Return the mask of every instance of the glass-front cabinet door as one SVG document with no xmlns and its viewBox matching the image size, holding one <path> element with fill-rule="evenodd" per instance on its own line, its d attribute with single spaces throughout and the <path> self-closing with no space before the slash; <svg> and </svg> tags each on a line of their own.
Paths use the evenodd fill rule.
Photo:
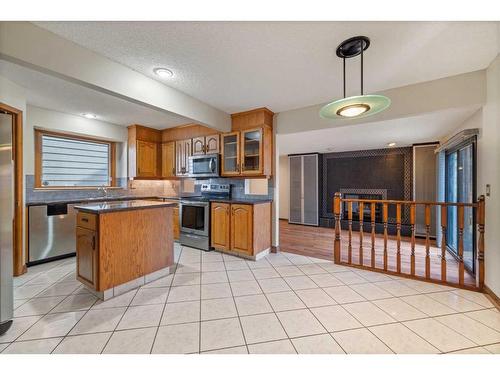
<svg viewBox="0 0 500 375">
<path fill-rule="evenodd" d="M 240 174 L 240 132 L 231 132 L 233 133 L 222 134 L 222 162 L 221 175 L 236 175 Z"/>
<path fill-rule="evenodd" d="M 262 174 L 262 146 L 263 132 L 261 128 L 257 129 L 246 130 L 241 132 L 242 153 L 241 157 L 242 159 L 241 164 L 242 162 L 241 174 Z"/>
</svg>

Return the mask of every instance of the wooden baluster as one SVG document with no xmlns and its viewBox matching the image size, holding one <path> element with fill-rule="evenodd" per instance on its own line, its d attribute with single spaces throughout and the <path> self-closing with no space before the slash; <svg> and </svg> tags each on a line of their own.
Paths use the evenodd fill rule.
<svg viewBox="0 0 500 375">
<path fill-rule="evenodd" d="M 397 272 L 401 274 L 401 205 L 399 202 L 396 206 L 396 214 L 397 234 Z"/>
<path fill-rule="evenodd" d="M 457 220 L 458 224 L 458 259 L 459 263 L 458 272 L 459 285 L 464 285 L 464 274 L 463 249 L 464 251 L 463 244 L 464 221 L 464 205 L 459 205 L 458 208 Z"/>
<path fill-rule="evenodd" d="M 363 202 L 359 202 L 359 264 L 363 266 L 363 230 L 364 210 L 364 204 Z"/>
<path fill-rule="evenodd" d="M 431 209 L 430 204 L 425 204 L 425 226 L 426 228 L 425 243 L 426 254 L 425 259 L 425 276 L 428 280 L 429 279 L 431 274 L 430 271 L 430 235 L 431 213 Z"/>
<path fill-rule="evenodd" d="M 387 251 L 388 233 L 388 205 L 387 203 L 383 203 L 383 214 L 384 240 L 383 261 L 384 272 L 385 271 L 387 271 L 388 257 Z"/>
<path fill-rule="evenodd" d="M 371 204 L 371 267 L 374 268 L 376 263 L 375 260 L 375 204 L 373 201 Z"/>
<path fill-rule="evenodd" d="M 441 242 L 441 281 L 446 282 L 447 276 L 447 270 L 446 249 L 446 242 L 447 220 L 447 205 L 441 205 Z"/>
<path fill-rule="evenodd" d="M 352 203 L 350 200 L 348 203 L 348 263 L 351 264 L 352 262 Z"/>
<path fill-rule="evenodd" d="M 340 217 L 341 197 L 341 193 L 335 193 L 334 198 L 334 202 L 333 209 L 335 221 L 335 228 L 334 251 L 334 263 L 339 264 L 341 263 L 340 250 L 341 250 L 340 235 Z"/>
<path fill-rule="evenodd" d="M 482 291 L 484 287 L 484 259 L 485 241 L 484 237 L 485 219 L 485 198 L 483 194 L 479 198 L 477 205 L 477 216 L 476 218 L 478 226 L 477 256 L 476 277 L 476 286 Z"/>
<path fill-rule="evenodd" d="M 411 237 L 411 246 L 410 267 L 410 272 L 413 277 L 415 274 L 415 241 L 416 243 L 415 236 L 415 226 L 416 208 L 416 204 L 412 203 L 410 207 L 410 215 Z"/>
</svg>

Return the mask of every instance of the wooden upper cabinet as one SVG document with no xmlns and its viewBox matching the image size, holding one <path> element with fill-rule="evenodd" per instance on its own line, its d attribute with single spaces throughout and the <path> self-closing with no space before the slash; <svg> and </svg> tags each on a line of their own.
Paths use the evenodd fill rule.
<svg viewBox="0 0 500 375">
<path fill-rule="evenodd" d="M 219 134 L 213 134 L 215 135 L 206 136 L 205 139 L 205 153 L 207 154 L 211 154 L 220 153 L 220 138 Z"/>
<path fill-rule="evenodd" d="M 162 143 L 162 161 L 161 165 L 162 175 L 163 178 L 174 177 L 176 174 L 176 159 L 175 146 L 175 142 L 168 142 L 166 143 Z"/>
<path fill-rule="evenodd" d="M 192 139 L 192 154 L 195 155 L 201 155 L 205 154 L 205 137 L 198 137 Z"/>
<path fill-rule="evenodd" d="M 188 159 L 192 154 L 192 141 L 193 140 L 189 139 L 184 140 L 176 141 L 175 149 L 176 161 L 176 176 L 187 176 L 189 172 L 188 167 Z"/>
<path fill-rule="evenodd" d="M 226 251 L 230 250 L 230 204 L 224 203 L 211 203 L 211 246 L 216 249 Z"/>
<path fill-rule="evenodd" d="M 258 174 L 262 174 L 263 170 L 263 128 L 257 128 L 255 129 L 246 130 L 241 132 L 241 173 L 246 175 L 248 174 L 253 175 Z"/>
<path fill-rule="evenodd" d="M 232 176 L 240 174 L 240 132 L 233 132 L 231 133 L 226 133 L 221 135 L 221 176 Z"/>
<path fill-rule="evenodd" d="M 141 141 L 137 141 L 136 155 L 137 165 L 137 177 L 158 177 L 158 158 L 158 144 L 154 142 Z"/>
<path fill-rule="evenodd" d="M 161 154 L 160 147 L 161 135 L 160 131 L 137 125 L 132 125 L 128 127 L 128 155 L 129 177 L 134 178 L 146 178 L 144 179 L 159 178 L 161 175 Z"/>
<path fill-rule="evenodd" d="M 219 134 L 207 136 L 201 137 L 197 137 L 192 139 L 192 145 L 193 155 L 201 155 L 208 154 L 219 153 Z"/>
<path fill-rule="evenodd" d="M 232 250 L 244 253 L 248 255 L 253 255 L 253 209 L 251 205 L 231 204 L 231 219 L 230 224 L 231 242 Z"/>
<path fill-rule="evenodd" d="M 221 176 L 234 176 L 236 175 L 261 177 L 262 176 L 272 176 L 272 130 L 267 127 L 260 127 L 231 133 L 222 134 L 221 139 L 222 161 Z"/>
</svg>

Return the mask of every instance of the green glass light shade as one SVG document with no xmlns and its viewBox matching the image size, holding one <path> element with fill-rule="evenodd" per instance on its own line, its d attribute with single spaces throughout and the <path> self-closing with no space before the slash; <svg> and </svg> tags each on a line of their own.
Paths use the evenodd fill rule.
<svg viewBox="0 0 500 375">
<path fill-rule="evenodd" d="M 382 111 L 389 107 L 391 103 L 390 99 L 381 95 L 361 95 L 359 96 L 353 96 L 337 100 L 326 105 L 320 110 L 320 117 L 327 119 L 357 119 L 367 117 L 373 115 Z"/>
</svg>

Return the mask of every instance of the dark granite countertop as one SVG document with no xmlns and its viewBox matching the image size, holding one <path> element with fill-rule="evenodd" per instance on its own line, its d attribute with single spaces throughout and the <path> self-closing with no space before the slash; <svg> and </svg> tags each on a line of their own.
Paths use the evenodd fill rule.
<svg viewBox="0 0 500 375">
<path fill-rule="evenodd" d="M 248 204 L 253 205 L 258 204 L 269 203 L 273 201 L 272 199 L 260 199 L 238 198 L 209 198 L 210 203 L 211 202 L 227 203 L 238 204 Z"/>
<path fill-rule="evenodd" d="M 106 202 L 117 201 L 138 200 L 142 200 L 155 199 L 159 198 L 162 199 L 162 197 L 152 196 L 122 196 L 120 197 L 109 197 L 89 198 L 75 199 L 67 200 L 69 199 L 61 200 L 52 200 L 46 201 L 30 202 L 26 203 L 26 206 L 36 206 L 58 204 L 66 204 L 83 203 Z"/>
<path fill-rule="evenodd" d="M 76 205 L 74 208 L 80 211 L 98 214 L 112 212 L 155 208 L 172 207 L 176 206 L 176 203 L 142 200 L 128 200 L 124 201 L 118 201 L 95 203 L 80 205 Z"/>
<path fill-rule="evenodd" d="M 111 197 L 88 198 L 68 200 L 56 200 L 33 202 L 26 203 L 26 206 L 39 206 L 57 204 L 79 204 L 83 205 L 87 204 L 92 205 L 95 203 L 106 202 L 114 202 L 138 200 L 161 200 L 166 203 L 171 202 L 178 202 L 182 199 L 189 200 L 189 196 L 182 197 L 170 196 L 163 196 L 133 196 Z M 272 199 L 259 198 L 255 199 L 249 198 L 207 198 L 207 201 L 214 202 L 242 204 L 259 204 L 272 202 Z"/>
</svg>

